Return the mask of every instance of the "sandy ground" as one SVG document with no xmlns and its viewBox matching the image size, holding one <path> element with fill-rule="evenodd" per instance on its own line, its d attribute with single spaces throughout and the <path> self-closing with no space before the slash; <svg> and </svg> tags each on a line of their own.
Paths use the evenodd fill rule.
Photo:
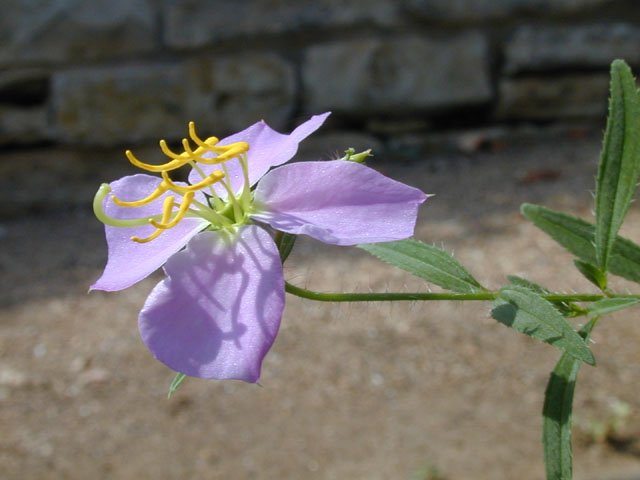
<svg viewBox="0 0 640 480">
<path fill-rule="evenodd" d="M 88 285 L 98 277 L 106 257 L 102 228 L 85 207 L 2 221 L 0 234 L 0 479 L 432 479 L 538 480 L 544 477 L 540 439 L 543 392 L 550 371 L 560 355 L 555 349 L 507 329 L 490 318 L 487 303 L 320 304 L 289 296 L 280 333 L 264 364 L 261 385 L 188 379 L 170 401 L 165 396 L 174 374 L 153 359 L 137 334 L 137 312 L 160 274 L 120 293 L 87 292 Z M 519 216 L 520 202 L 540 203 L 588 218 L 600 138 L 589 135 L 579 139 L 561 136 L 540 141 L 501 145 L 501 149 L 473 154 L 435 154 L 414 165 L 380 161 L 372 164 L 387 174 L 436 195 L 422 209 L 416 238 L 447 247 L 486 287 L 499 288 L 507 274 L 519 274 L 559 291 L 595 291 L 573 268 L 570 256 Z M 585 421 L 606 418 L 610 402 L 616 399 L 629 404 L 632 413 L 612 444 L 593 443 L 578 429 L 574 455 L 577 480 L 640 479 L 640 327 L 637 308 L 602 320 L 594 335 L 598 368 L 582 368 L 576 395 L 576 414 Z M 382 263 L 355 248 L 329 247 L 310 240 L 300 240 L 286 266 L 286 276 L 291 282 L 322 291 L 426 291 L 429 286 Z M 625 234 L 640 239 L 640 209 L 635 207 Z M 89 200 L 98 182 L 73 186 Z M 619 289 L 640 292 L 640 286 L 618 282 Z M 423 473 L 430 468 L 440 470 L 440 477 Z"/>
</svg>

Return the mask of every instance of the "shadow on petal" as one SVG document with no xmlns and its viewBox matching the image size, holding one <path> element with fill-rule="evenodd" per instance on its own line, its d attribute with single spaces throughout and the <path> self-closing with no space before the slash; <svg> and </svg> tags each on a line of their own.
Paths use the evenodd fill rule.
<svg viewBox="0 0 640 480">
<path fill-rule="evenodd" d="M 159 283 L 150 294 L 140 314 L 139 324 L 142 337 L 156 358 L 176 370 L 191 376 L 224 379 L 231 378 L 254 382 L 258 380 L 262 361 L 275 339 L 284 306 L 284 286 L 281 266 L 276 246 L 267 232 L 255 226 L 243 227 L 233 241 L 216 232 L 203 232 L 193 239 L 184 251 L 172 257 L 165 267 L 168 278 Z"/>
</svg>

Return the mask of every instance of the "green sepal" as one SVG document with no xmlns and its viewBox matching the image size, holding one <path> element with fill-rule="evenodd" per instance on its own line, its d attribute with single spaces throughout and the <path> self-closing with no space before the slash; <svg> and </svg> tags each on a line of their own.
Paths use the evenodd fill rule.
<svg viewBox="0 0 640 480">
<path fill-rule="evenodd" d="M 640 302 L 640 299 L 632 298 L 619 298 L 614 297 L 612 298 L 607 298 L 591 303 L 587 308 L 588 314 L 593 317 L 610 313 L 630 307 Z"/>
<path fill-rule="evenodd" d="M 530 336 L 549 344 L 590 365 L 595 365 L 595 360 L 592 353 L 572 326 L 559 312 L 552 304 L 528 288 L 514 285 L 505 287 L 499 291 L 498 297 L 493 303 L 492 314 L 493 318 L 519 332 Z"/>
<path fill-rule="evenodd" d="M 357 163 L 364 163 L 367 158 L 374 155 L 370 152 L 373 150 L 369 149 L 362 152 L 356 153 L 354 148 L 348 148 L 344 153 L 346 154 L 338 160 L 350 161 Z"/>
<path fill-rule="evenodd" d="M 177 373 L 172 382 L 169 388 L 168 394 L 168 398 L 170 398 L 177 389 L 183 382 L 186 378 L 188 376 L 182 373 Z"/>
<path fill-rule="evenodd" d="M 572 426 L 571 417 L 575 386 L 581 362 L 565 352 L 555 366 L 551 374 L 546 388 L 543 412 L 543 448 L 546 468 L 547 480 L 572 480 Z M 591 333 L 597 322 L 598 318 L 593 318 L 580 330 L 579 334 L 587 343 Z"/>
<path fill-rule="evenodd" d="M 609 112 L 596 182 L 595 205 L 596 222 L 595 237 L 596 265 L 602 272 L 606 272 L 616 237 L 625 217 L 634 194 L 640 173 L 640 101 L 635 80 L 628 65 L 623 60 L 615 60 L 611 66 Z"/>
<path fill-rule="evenodd" d="M 297 236 L 293 234 L 278 231 L 275 241 L 279 251 L 281 261 L 284 265 L 284 263 L 293 249 Z"/>
<path fill-rule="evenodd" d="M 607 287 L 607 277 L 606 272 L 603 272 L 594 265 L 579 259 L 574 259 L 574 265 L 583 275 L 587 279 L 592 283 L 597 286 L 600 290 L 605 291 Z"/>
<path fill-rule="evenodd" d="M 538 205 L 522 204 L 521 213 L 536 226 L 548 234 L 562 246 L 585 262 L 596 265 L 596 258 L 594 242 L 595 234 L 595 225 L 574 216 L 565 213 L 559 212 Z M 640 284 L 640 246 L 623 237 L 617 236 L 613 246 L 608 267 L 609 272 Z"/>
<path fill-rule="evenodd" d="M 476 293 L 486 291 L 470 273 L 456 260 L 447 252 L 439 248 L 411 239 L 373 244 L 357 245 L 363 249 L 382 260 L 447 290 L 462 293 Z"/>
</svg>

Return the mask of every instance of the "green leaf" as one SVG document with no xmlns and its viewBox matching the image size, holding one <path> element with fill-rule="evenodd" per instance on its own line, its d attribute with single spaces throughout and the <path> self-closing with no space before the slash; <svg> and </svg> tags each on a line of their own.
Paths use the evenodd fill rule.
<svg viewBox="0 0 640 480">
<path fill-rule="evenodd" d="M 511 284 L 529 289 L 538 294 L 543 295 L 552 293 L 550 290 L 538 284 L 518 276 L 512 275 L 508 275 L 507 278 Z M 574 316 L 577 314 L 583 314 L 582 309 L 573 304 L 564 302 L 553 303 L 554 307 L 565 317 L 570 316 Z"/>
<path fill-rule="evenodd" d="M 611 74 L 609 112 L 596 183 L 595 207 L 596 217 L 595 247 L 598 267 L 603 272 L 607 270 L 615 239 L 630 205 L 640 174 L 640 101 L 635 80 L 628 65 L 623 60 L 615 60 L 611 66 Z"/>
<path fill-rule="evenodd" d="M 598 287 L 602 291 L 606 290 L 607 286 L 607 279 L 606 274 L 590 263 L 584 261 L 579 259 L 574 259 L 574 264 L 579 271 L 591 282 Z"/>
<path fill-rule="evenodd" d="M 571 215 L 549 209 L 541 206 L 529 204 L 523 204 L 521 207 L 521 213 L 530 220 L 539 228 L 548 234 L 561 245 L 575 255 L 587 262 L 591 263 L 595 263 L 595 256 L 594 237 L 595 227 L 591 224 L 581 219 Z"/>
<path fill-rule="evenodd" d="M 168 394 L 168 398 L 170 398 L 177 389 L 183 382 L 186 378 L 187 377 L 185 374 L 181 373 L 177 373 L 172 382 L 170 386 Z"/>
<path fill-rule="evenodd" d="M 572 407 L 576 381 L 581 362 L 567 353 L 563 353 L 552 372 L 545 393 L 545 398 L 543 410 L 543 446 L 547 477 L 548 480 L 572 480 L 572 463 L 571 426 Z M 583 327 L 579 333 L 586 343 L 598 319 L 594 318 Z"/>
<path fill-rule="evenodd" d="M 591 352 L 569 322 L 564 318 L 552 304 L 528 288 L 519 286 L 507 286 L 500 290 L 497 299 L 493 302 L 492 316 L 500 322 L 520 332 L 538 339 L 564 351 L 570 355 L 591 365 L 595 365 L 595 360 Z"/>
<path fill-rule="evenodd" d="M 591 303 L 587 308 L 588 314 L 593 317 L 602 315 L 624 309 L 634 305 L 640 302 L 640 299 L 630 298 L 617 298 L 607 298 Z"/>
<path fill-rule="evenodd" d="M 640 246 L 629 240 L 617 235 L 613 249 L 609 267 L 609 271 L 614 274 L 629 280 L 640 283 Z"/>
<path fill-rule="evenodd" d="M 399 241 L 362 245 L 358 246 L 384 261 L 389 263 L 438 286 L 451 291 L 463 293 L 473 293 L 486 291 L 468 272 L 465 268 L 448 253 L 443 250 L 412 239 L 407 239 Z"/>
<path fill-rule="evenodd" d="M 595 225 L 571 215 L 556 211 L 537 205 L 523 204 L 521 208 L 522 214 L 569 251 L 587 263 L 596 264 L 596 258 L 594 242 L 595 232 Z M 609 272 L 640 284 L 640 246 L 624 238 L 617 236 L 613 248 L 608 268 Z"/>
<path fill-rule="evenodd" d="M 512 285 L 524 287 L 529 289 L 536 293 L 541 294 L 547 294 L 552 293 L 548 289 L 538 284 L 521 277 L 514 275 L 508 275 L 507 278 Z"/>
</svg>

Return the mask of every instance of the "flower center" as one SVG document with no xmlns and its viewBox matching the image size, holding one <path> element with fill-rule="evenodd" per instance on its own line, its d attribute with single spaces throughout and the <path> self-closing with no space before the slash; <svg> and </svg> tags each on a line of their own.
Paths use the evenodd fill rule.
<svg viewBox="0 0 640 480">
<path fill-rule="evenodd" d="M 162 152 L 171 160 L 161 165 L 146 164 L 137 159 L 129 149 L 124 153 L 133 165 L 146 171 L 160 173 L 162 180 L 152 193 L 146 197 L 136 201 L 124 201 L 112 195 L 110 200 L 122 207 L 140 207 L 149 204 L 168 192 L 176 194 L 165 196 L 161 213 L 150 217 L 126 220 L 116 219 L 105 214 L 103 207 L 104 198 L 111 192 L 111 188 L 107 183 L 102 185 L 94 198 L 94 212 L 99 220 L 108 225 L 120 227 L 131 227 L 152 224 L 156 229 L 150 236 L 143 238 L 132 236 L 131 240 L 140 243 L 146 243 L 156 238 L 164 231 L 174 227 L 185 217 L 199 217 L 208 221 L 213 228 L 233 231 L 237 226 L 245 223 L 248 219 L 247 212 L 251 203 L 246 152 L 250 149 L 247 142 L 237 142 L 226 145 L 218 145 L 219 140 L 215 137 L 210 137 L 203 141 L 196 134 L 194 122 L 189 122 L 189 136 L 196 146 L 195 150 L 191 148 L 189 140 L 184 138 L 182 142 L 184 153 L 175 154 L 168 146 L 165 140 L 159 141 Z M 239 160 L 244 176 L 244 186 L 239 196 L 235 195 L 228 180 L 229 176 L 225 163 L 235 158 Z M 203 179 L 191 185 L 176 185 L 167 173 L 189 164 Z M 228 194 L 226 201 L 222 200 L 213 186 L 216 182 L 223 185 Z M 194 199 L 195 192 L 206 189 L 207 205 Z M 206 174 L 200 165 L 220 165 L 222 169 Z M 175 200 L 177 195 L 183 197 L 178 204 Z"/>
</svg>

